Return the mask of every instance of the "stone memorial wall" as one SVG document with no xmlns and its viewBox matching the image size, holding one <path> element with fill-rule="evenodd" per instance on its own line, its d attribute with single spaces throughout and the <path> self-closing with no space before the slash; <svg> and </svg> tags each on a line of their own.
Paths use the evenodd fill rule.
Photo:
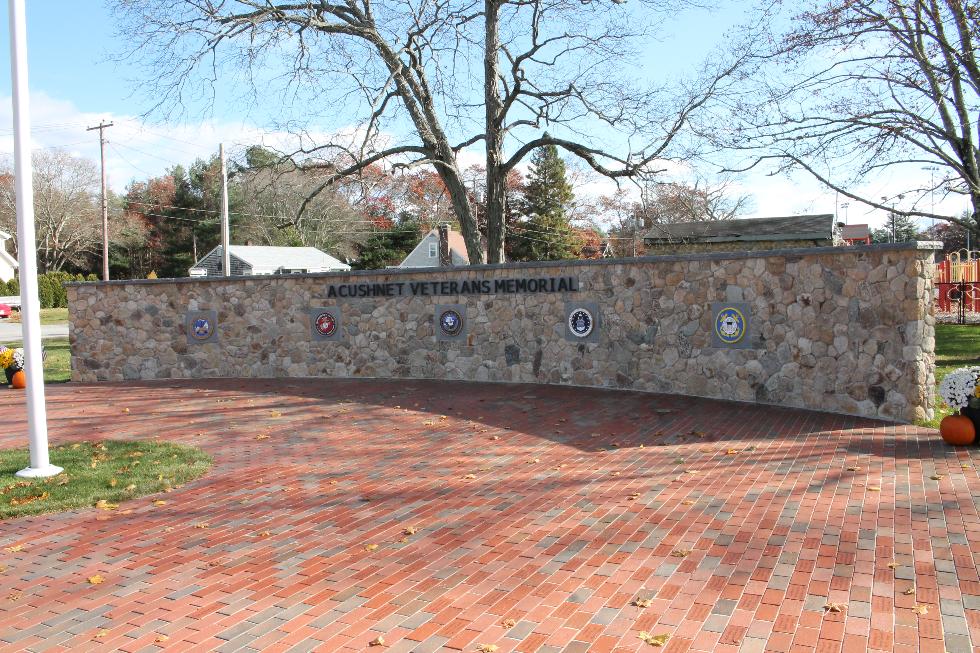
<svg viewBox="0 0 980 653">
<path fill-rule="evenodd" d="M 608 260 L 279 276 L 130 281 L 74 284 L 68 288 L 74 382 L 222 377 L 385 377 L 582 385 L 682 394 L 807 408 L 904 421 L 931 417 L 934 398 L 934 320 L 932 314 L 933 242 L 862 247 L 798 249 Z"/>
</svg>

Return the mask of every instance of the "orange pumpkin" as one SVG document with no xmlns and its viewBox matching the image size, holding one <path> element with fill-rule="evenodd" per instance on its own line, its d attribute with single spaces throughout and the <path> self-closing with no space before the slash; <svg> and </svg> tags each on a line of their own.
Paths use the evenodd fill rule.
<svg viewBox="0 0 980 653">
<path fill-rule="evenodd" d="M 940 433 L 942 438 L 951 445 L 960 446 L 972 444 L 976 438 L 976 429 L 971 419 L 968 417 L 960 415 L 951 415 L 944 418 L 940 424 Z"/>
<path fill-rule="evenodd" d="M 14 373 L 11 380 L 11 384 L 14 389 L 22 389 L 26 388 L 26 375 L 23 370 L 19 370 Z"/>
</svg>

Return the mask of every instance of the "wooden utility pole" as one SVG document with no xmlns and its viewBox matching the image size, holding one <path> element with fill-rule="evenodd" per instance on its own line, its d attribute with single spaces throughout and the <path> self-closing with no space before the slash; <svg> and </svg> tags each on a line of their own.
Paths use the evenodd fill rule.
<svg viewBox="0 0 980 653">
<path fill-rule="evenodd" d="M 113 126 L 113 123 L 107 123 L 101 122 L 96 126 L 87 128 L 87 132 L 99 129 L 101 167 L 101 198 L 102 220 L 103 248 L 103 281 L 109 281 L 109 247 L 108 224 L 107 189 L 105 161 L 105 145 L 104 130 L 109 127 Z"/>
</svg>

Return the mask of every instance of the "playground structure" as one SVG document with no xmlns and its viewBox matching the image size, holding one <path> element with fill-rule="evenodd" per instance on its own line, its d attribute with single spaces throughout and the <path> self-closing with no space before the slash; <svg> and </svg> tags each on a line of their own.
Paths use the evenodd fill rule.
<svg viewBox="0 0 980 653">
<path fill-rule="evenodd" d="M 944 313 L 958 313 L 959 323 L 965 323 L 966 313 L 980 313 L 980 251 L 963 249 L 947 255 L 946 260 L 938 262 L 935 279 L 937 291 L 937 311 Z"/>
</svg>

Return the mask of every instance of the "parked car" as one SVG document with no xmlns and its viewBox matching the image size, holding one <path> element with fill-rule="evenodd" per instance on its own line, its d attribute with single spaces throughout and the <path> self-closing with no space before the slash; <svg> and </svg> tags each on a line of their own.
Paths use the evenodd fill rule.
<svg viewBox="0 0 980 653">
<path fill-rule="evenodd" d="M 0 319 L 10 318 L 12 313 L 12 309 L 9 305 L 0 303 Z"/>
</svg>

